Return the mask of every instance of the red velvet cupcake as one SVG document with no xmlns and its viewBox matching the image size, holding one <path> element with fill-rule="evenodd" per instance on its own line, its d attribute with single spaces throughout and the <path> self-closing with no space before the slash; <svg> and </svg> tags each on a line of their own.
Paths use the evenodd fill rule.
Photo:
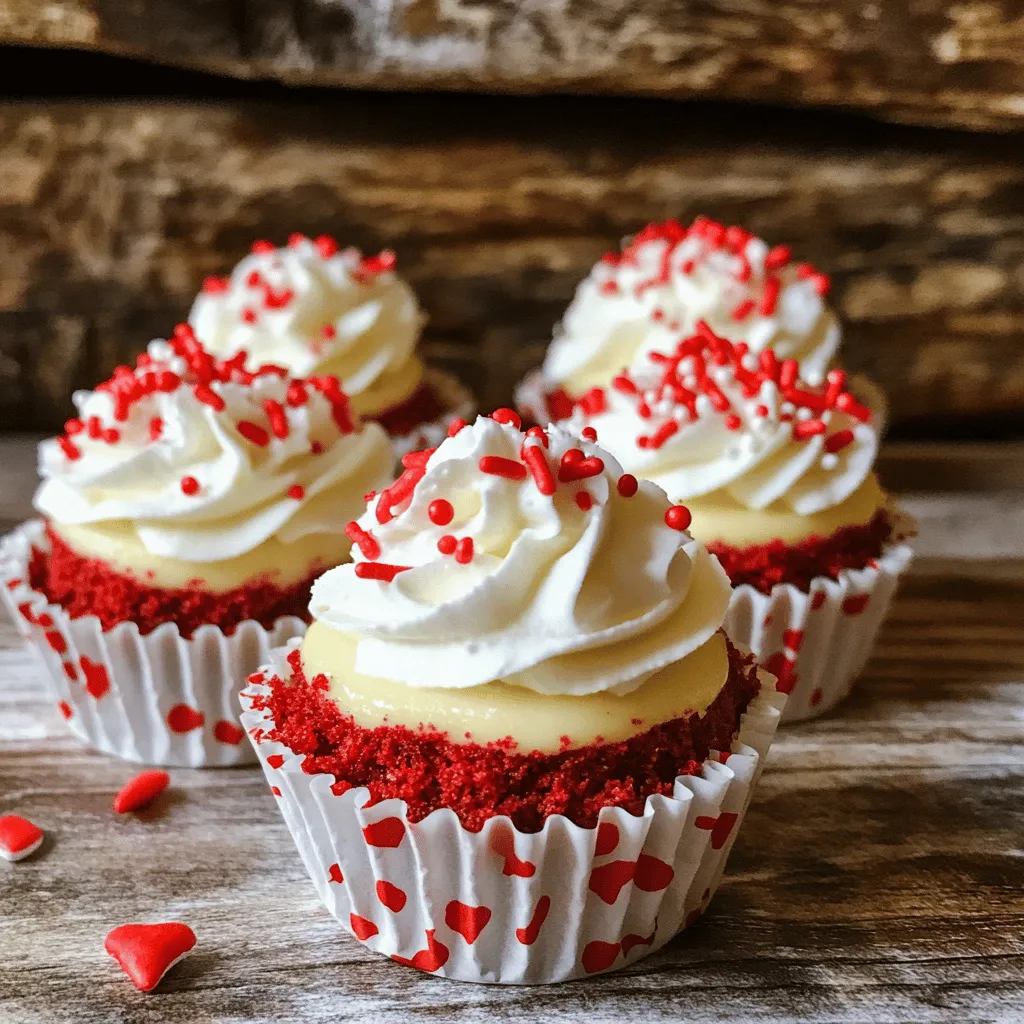
<svg viewBox="0 0 1024 1024">
<path fill-rule="evenodd" d="M 832 369 L 820 386 L 807 382 L 797 360 L 779 360 L 770 349 L 755 357 L 744 342 L 733 344 L 701 321 L 695 334 L 681 339 L 665 353 L 651 353 L 647 372 L 622 372 L 604 389 L 595 389 L 586 409 L 578 406 L 570 422 L 575 429 L 589 431 L 635 475 L 654 481 L 691 510 L 693 531 L 719 559 L 736 589 L 726 626 L 731 639 L 748 649 L 791 690 L 786 721 L 821 714 L 845 696 L 867 659 L 899 577 L 912 555 L 904 539 L 910 524 L 879 484 L 873 468 L 879 444 L 872 412 L 847 390 L 844 371 Z"/>
<path fill-rule="evenodd" d="M 722 569 L 685 530 L 686 513 L 651 483 L 639 483 L 599 449 L 559 428 L 522 434 L 515 413 L 505 409 L 470 426 L 459 423 L 438 450 L 406 457 L 406 473 L 349 526 L 355 562 L 328 572 L 313 585 L 311 629 L 251 680 L 242 695 L 243 719 L 307 867 L 327 907 L 357 938 L 401 963 L 464 981 L 546 983 L 620 967 L 659 947 L 705 909 L 720 876 L 785 700 L 769 677 L 730 644 L 721 629 L 731 593 Z"/>
<path fill-rule="evenodd" d="M 377 424 L 360 426 L 335 378 L 292 379 L 276 366 L 246 369 L 244 352 L 228 361 L 215 360 L 183 325 L 170 342 L 153 342 L 134 368 L 121 367 L 94 391 L 74 395 L 80 415 L 67 422 L 64 435 L 40 445 L 41 484 L 34 502 L 46 520 L 32 521 L 5 540 L 0 559 L 5 595 L 17 622 L 42 652 L 56 701 L 75 732 L 100 749 L 134 760 L 193 766 L 236 763 L 249 757 L 232 708 L 239 681 L 277 645 L 303 632 L 312 580 L 347 557 L 351 542 L 337 525 L 362 506 L 364 492 L 387 483 L 392 455 L 387 437 Z"/>
<path fill-rule="evenodd" d="M 191 311 L 189 322 L 208 349 L 222 358 L 244 349 L 258 360 L 284 366 L 297 375 L 329 374 L 337 377 L 359 416 L 380 423 L 389 433 L 398 454 L 439 443 L 451 418 L 471 416 L 475 404 L 466 389 L 451 375 L 424 366 L 416 351 L 425 317 L 410 286 L 397 274 L 395 253 L 386 251 L 365 258 L 356 248 L 340 249 L 333 238 L 323 235 L 313 240 L 295 233 L 283 249 L 259 240 L 227 278 L 208 278 Z"/>
</svg>

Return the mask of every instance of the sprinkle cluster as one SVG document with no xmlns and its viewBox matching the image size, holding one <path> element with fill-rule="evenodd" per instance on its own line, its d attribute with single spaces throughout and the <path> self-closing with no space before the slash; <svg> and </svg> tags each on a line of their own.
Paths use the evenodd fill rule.
<svg viewBox="0 0 1024 1024">
<path fill-rule="evenodd" d="M 667 285 L 674 271 L 689 277 L 711 253 L 723 252 L 732 257 L 728 265 L 732 278 L 741 285 L 751 287 L 755 276 L 748 253 L 749 244 L 757 236 L 738 226 L 728 226 L 699 215 L 688 228 L 674 219 L 647 225 L 619 252 L 609 252 L 602 257 L 601 263 L 612 268 L 637 264 L 641 247 L 654 242 L 666 242 L 656 275 L 635 285 L 634 294 L 639 300 L 649 288 Z M 732 319 L 741 324 L 755 311 L 762 316 L 772 316 L 775 312 L 783 282 L 781 275 L 791 264 L 791 251 L 788 246 L 778 245 L 768 250 L 763 260 L 763 272 L 756 281 L 758 292 L 742 299 L 731 312 Z M 794 267 L 796 279 L 808 280 L 819 295 L 825 297 L 831 286 L 830 278 L 808 263 L 798 263 Z M 692 256 L 680 263 L 675 258 L 677 248 L 686 240 L 699 240 L 700 244 Z M 599 287 L 604 294 L 613 295 L 622 291 L 622 285 L 615 274 L 605 279 Z M 664 310 L 655 308 L 651 313 L 652 320 L 665 320 Z M 680 325 L 669 322 L 668 329 L 678 329 Z"/>
<path fill-rule="evenodd" d="M 82 457 L 81 438 L 116 446 L 123 439 L 119 425 L 127 422 L 138 405 L 159 394 L 174 395 L 188 389 L 197 401 L 221 413 L 227 408 L 221 385 L 229 384 L 250 387 L 261 379 L 272 377 L 288 380 L 283 402 L 267 397 L 262 403 L 262 416 L 238 420 L 234 425 L 240 437 L 255 447 L 268 447 L 272 437 L 283 440 L 290 435 L 288 410 L 306 405 L 312 391 L 319 392 L 329 403 L 333 421 L 342 435 L 352 433 L 355 428 L 348 400 L 337 378 L 329 375 L 289 379 L 285 369 L 268 363 L 253 370 L 246 369 L 247 352 L 241 350 L 228 359 L 217 359 L 201 344 L 188 324 L 179 324 L 166 344 L 167 358 L 145 351 L 138 356 L 135 367 L 118 365 L 109 379 L 96 386 L 95 392 L 110 394 L 113 403 L 112 422 L 106 422 L 98 415 L 66 420 L 63 433 L 56 440 L 67 460 L 76 461 Z M 159 443 L 165 430 L 161 416 L 151 416 L 146 427 L 148 443 Z M 202 488 L 193 476 L 184 476 L 179 484 L 184 495 L 197 495 Z M 288 493 L 298 501 L 304 496 L 301 486 L 295 484 Z M 313 442 L 312 455 L 323 451 L 323 443 Z"/>
<path fill-rule="evenodd" d="M 586 454 L 581 448 L 569 448 L 555 464 L 547 454 L 550 439 L 545 428 L 535 426 L 528 429 L 517 459 L 492 455 L 481 456 L 478 463 L 479 472 L 520 483 L 531 482 L 542 495 L 553 497 L 561 484 L 570 485 L 598 476 L 605 471 L 606 465 L 600 456 Z M 378 523 L 384 525 L 393 519 L 397 507 L 411 500 L 417 486 L 426 473 L 427 464 L 436 447 L 402 456 L 403 473 L 393 484 L 379 493 L 368 495 L 368 501 L 375 501 L 374 514 Z M 390 582 L 400 573 L 413 567 L 381 562 L 382 546 L 371 531 L 352 520 L 345 528 L 345 533 L 361 553 L 365 561 L 355 563 L 354 572 L 358 578 Z M 437 548 L 442 555 L 452 556 L 458 564 L 470 564 L 474 555 L 474 539 L 446 533 L 438 539 Z M 454 507 L 447 498 L 437 498 L 428 505 L 428 517 L 434 525 L 446 527 L 454 519 Z M 685 531 L 691 523 L 691 513 L 682 505 L 673 505 L 666 510 L 664 521 L 672 530 Z M 625 473 L 617 478 L 616 489 L 621 497 L 629 499 L 637 493 L 639 485 L 635 476 Z M 514 410 L 503 408 L 491 414 L 491 419 L 521 429 L 520 417 Z M 574 489 L 573 499 L 582 512 L 589 512 L 595 500 L 588 490 Z M 453 421 L 448 430 L 449 439 L 469 425 L 461 418 Z M 596 439 L 596 432 L 586 427 L 587 440 Z"/>
<path fill-rule="evenodd" d="M 847 374 L 837 368 L 828 373 L 823 387 L 811 387 L 800 379 L 800 365 L 795 359 L 779 360 L 773 350 L 767 349 L 755 356 L 744 342 L 734 343 L 716 334 L 701 320 L 694 335 L 682 339 L 671 353 L 651 353 L 650 358 L 658 368 L 653 379 L 624 371 L 611 381 L 611 388 L 633 399 L 638 416 L 645 420 L 663 419 L 658 426 L 637 436 L 636 445 L 643 449 L 659 449 L 686 424 L 708 416 L 720 417 L 727 430 L 738 431 L 744 427 L 745 417 L 755 422 L 792 423 L 792 438 L 800 442 L 829 432 L 824 415 L 834 408 L 863 423 L 871 420 L 871 411 L 846 390 Z M 605 410 L 607 398 L 601 389 L 593 389 L 574 405 L 588 416 Z M 836 454 L 854 441 L 853 432 L 846 427 L 827 436 L 824 445 L 827 454 Z M 735 394 L 738 388 L 743 403 L 739 408 L 726 392 Z"/>
<path fill-rule="evenodd" d="M 252 326 L 257 324 L 264 313 L 285 310 L 295 301 L 295 291 L 289 287 L 275 287 L 259 269 L 252 269 L 242 282 L 250 294 L 250 300 L 241 310 L 239 316 L 242 323 Z M 352 264 L 351 277 L 358 284 L 366 286 L 373 284 L 378 276 L 395 270 L 397 262 L 395 252 L 386 249 L 373 256 L 363 256 L 357 249 L 345 249 L 342 254 L 351 258 Z M 310 244 L 324 261 L 329 260 L 339 254 L 339 245 L 330 235 L 321 235 L 312 240 L 300 233 L 292 233 L 288 239 L 288 247 L 297 248 Z M 204 279 L 203 290 L 207 295 L 221 295 L 230 290 L 231 278 L 211 276 Z M 314 349 L 334 339 L 337 331 L 333 323 L 324 323 L 320 329 L 320 336 L 310 341 Z M 272 242 L 265 240 L 256 240 L 250 250 L 253 255 L 274 257 L 278 251 Z M 271 269 L 277 269 L 272 262 Z"/>
</svg>

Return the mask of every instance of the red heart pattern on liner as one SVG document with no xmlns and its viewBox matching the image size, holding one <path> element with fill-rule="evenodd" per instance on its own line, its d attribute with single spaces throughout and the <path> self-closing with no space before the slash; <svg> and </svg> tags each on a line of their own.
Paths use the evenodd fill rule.
<svg viewBox="0 0 1024 1024">
<path fill-rule="evenodd" d="M 169 785 L 170 777 L 166 771 L 150 770 L 139 773 L 126 783 L 113 799 L 113 810 L 120 815 L 140 809 L 153 801 Z"/>
<path fill-rule="evenodd" d="M 28 857 L 40 847 L 44 839 L 44 832 L 32 822 L 18 815 L 9 814 L 0 816 L 0 856 L 11 862 L 19 861 Z"/>
<path fill-rule="evenodd" d="M 191 928 L 179 921 L 155 924 L 126 924 L 112 930 L 106 937 L 104 948 L 118 963 L 134 984 L 140 991 L 149 992 L 155 988 L 171 968 L 192 951 L 196 943 L 196 937 Z"/>
</svg>

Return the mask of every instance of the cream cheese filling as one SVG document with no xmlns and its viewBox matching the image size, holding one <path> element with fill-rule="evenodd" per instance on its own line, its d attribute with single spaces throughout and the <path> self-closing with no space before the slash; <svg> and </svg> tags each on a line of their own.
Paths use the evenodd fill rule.
<svg viewBox="0 0 1024 1024">
<path fill-rule="evenodd" d="M 101 559 L 117 571 L 134 578 L 144 585 L 169 589 L 198 586 L 218 594 L 255 581 L 268 582 L 283 588 L 296 584 L 318 569 L 326 570 L 348 560 L 350 541 L 339 528 L 338 533 L 306 535 L 288 545 L 273 536 L 248 552 L 222 561 L 197 562 L 154 554 L 145 547 L 130 520 L 120 520 L 87 525 L 70 525 L 51 522 L 50 526 L 81 556 Z"/>
<path fill-rule="evenodd" d="M 814 536 L 828 537 L 842 527 L 867 524 L 889 501 L 872 471 L 860 486 L 842 502 L 812 514 L 802 515 L 779 503 L 760 510 L 749 509 L 722 492 L 684 500 L 693 517 L 689 532 L 706 543 L 723 543 L 735 548 L 764 543 L 777 539 L 793 545 Z"/>
<path fill-rule="evenodd" d="M 316 621 L 309 628 L 301 648 L 303 668 L 308 679 L 322 673 L 329 679 L 328 693 L 340 710 L 362 727 L 403 726 L 414 730 L 428 727 L 447 734 L 453 742 L 471 742 L 484 745 L 511 737 L 521 751 L 551 753 L 601 742 L 620 742 L 665 722 L 697 712 L 703 714 L 725 685 L 729 669 L 725 636 L 719 631 L 692 653 L 658 671 L 639 688 L 623 696 L 607 691 L 581 696 L 541 694 L 499 681 L 461 689 L 422 688 L 359 674 L 354 668 L 358 637 Z"/>
</svg>

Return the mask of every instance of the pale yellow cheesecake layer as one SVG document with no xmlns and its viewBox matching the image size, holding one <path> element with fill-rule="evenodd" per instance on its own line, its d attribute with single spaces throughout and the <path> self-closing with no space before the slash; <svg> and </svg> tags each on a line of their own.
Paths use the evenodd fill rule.
<svg viewBox="0 0 1024 1024">
<path fill-rule="evenodd" d="M 423 363 L 418 357 L 413 356 L 400 367 L 382 374 L 367 388 L 349 396 L 352 408 L 362 417 L 374 417 L 408 400 L 421 385 L 425 370 Z M 322 368 L 318 368 L 317 373 L 335 374 L 344 377 L 344 360 L 340 359 L 336 361 L 327 360 Z"/>
<path fill-rule="evenodd" d="M 153 554 L 143 544 L 130 521 L 117 521 L 100 524 L 85 525 L 49 524 L 79 555 L 100 559 L 121 573 L 132 576 L 145 585 L 169 589 L 195 585 L 218 594 L 257 580 L 269 582 L 283 588 L 298 583 L 316 570 L 325 570 L 348 560 L 350 542 L 343 532 L 310 535 L 290 544 L 285 544 L 273 537 L 243 555 L 216 562 L 194 562 Z"/>
<path fill-rule="evenodd" d="M 765 543 L 775 539 L 790 543 L 798 543 L 812 536 L 829 536 L 842 527 L 867 524 L 881 508 L 886 507 L 888 500 L 878 481 L 876 474 L 872 472 L 857 489 L 843 502 L 810 515 L 802 515 L 782 506 L 773 506 L 760 510 L 749 509 L 721 493 L 683 501 L 692 514 L 691 534 L 706 543 L 718 542 L 737 547 Z"/>
<path fill-rule="evenodd" d="M 471 742 L 482 745 L 512 737 L 523 751 L 555 752 L 563 748 L 562 736 L 568 736 L 574 748 L 598 742 L 620 742 L 662 723 L 697 712 L 702 714 L 718 695 L 728 676 L 728 656 L 724 634 L 718 633 L 686 657 L 657 672 L 639 688 L 623 696 L 605 692 L 585 696 L 545 695 L 498 681 L 464 689 L 421 688 L 358 674 L 354 668 L 357 638 L 315 621 L 306 633 L 301 650 L 304 673 L 310 679 L 322 673 L 329 678 L 329 694 L 341 711 L 362 727 L 403 726 L 415 730 L 424 725 L 448 734 L 453 742 Z"/>
</svg>

